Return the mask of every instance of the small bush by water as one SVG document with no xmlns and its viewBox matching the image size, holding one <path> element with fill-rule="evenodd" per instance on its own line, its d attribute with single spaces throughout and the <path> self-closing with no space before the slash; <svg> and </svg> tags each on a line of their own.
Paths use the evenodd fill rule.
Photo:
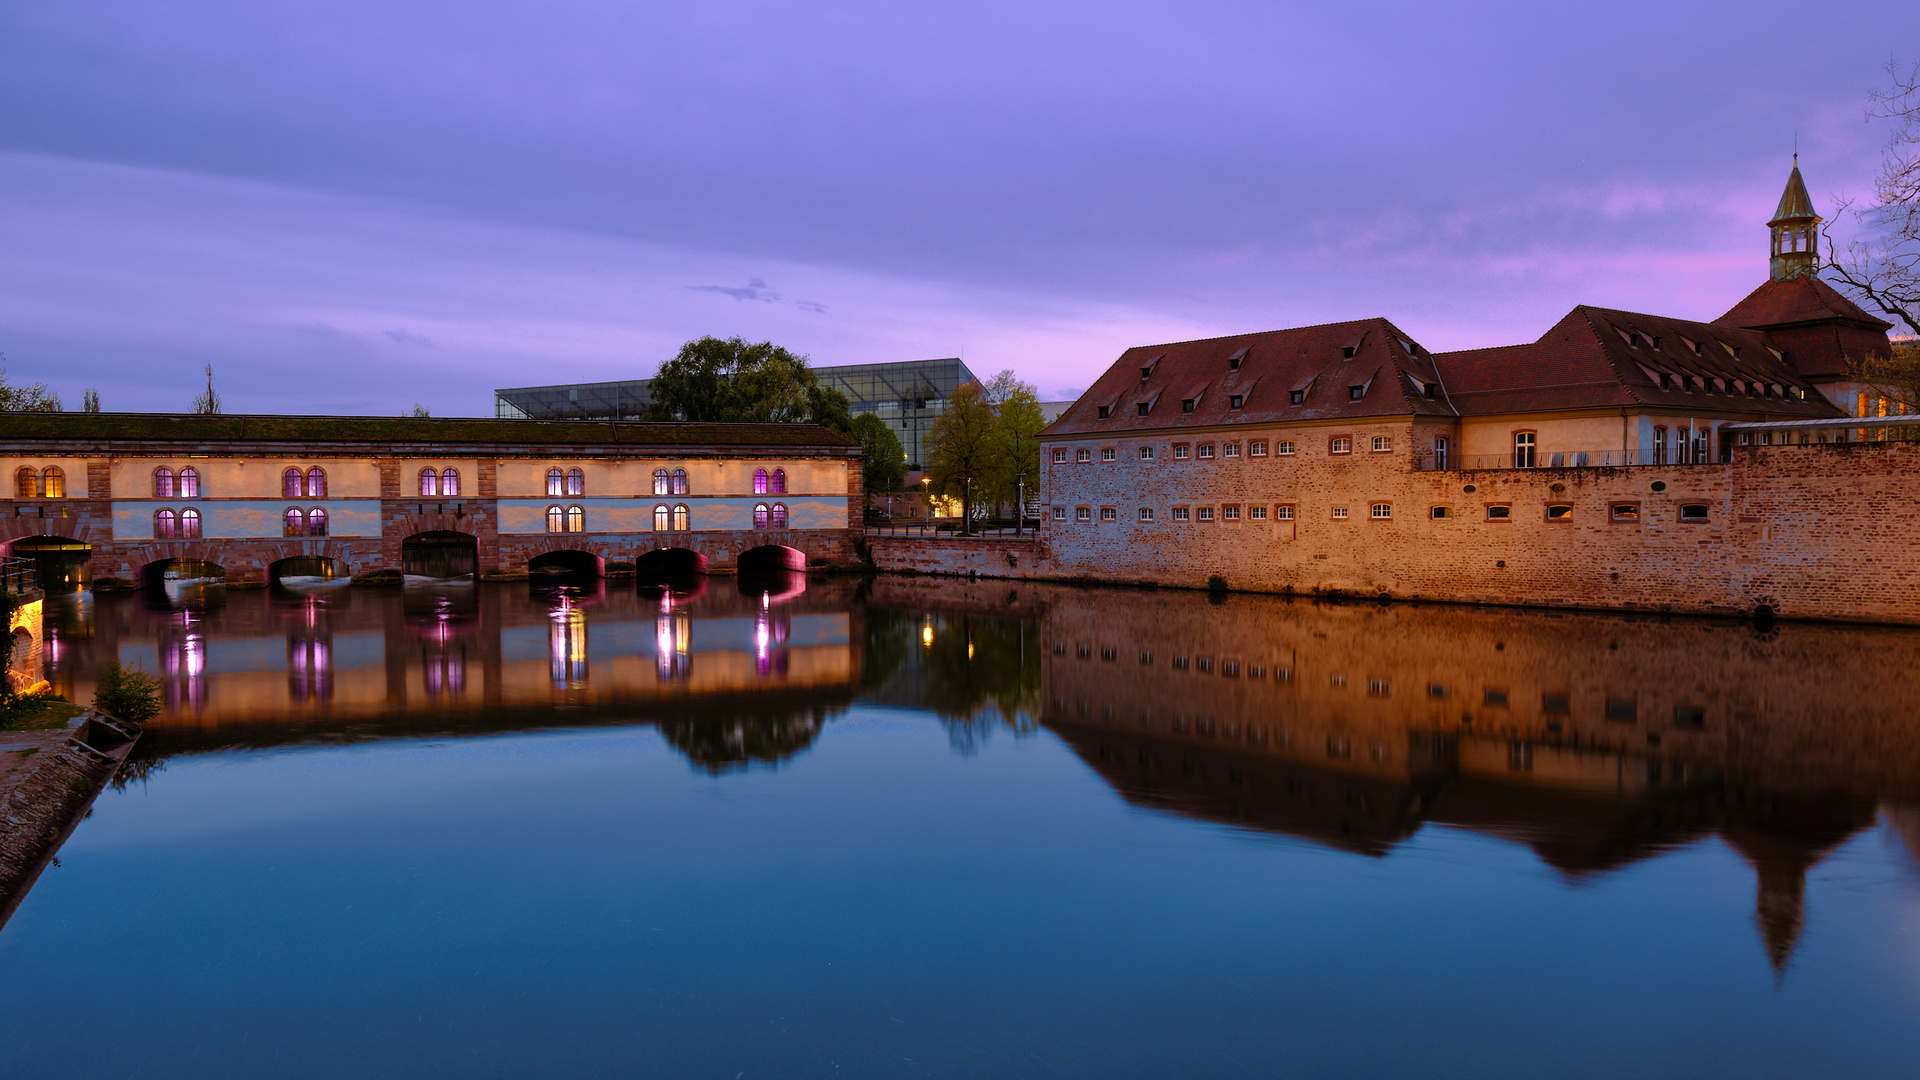
<svg viewBox="0 0 1920 1080">
<path fill-rule="evenodd" d="M 156 678 L 137 668 L 128 668 L 116 661 L 103 666 L 98 673 L 94 706 L 120 720 L 145 724 L 161 711 L 160 684 Z"/>
</svg>

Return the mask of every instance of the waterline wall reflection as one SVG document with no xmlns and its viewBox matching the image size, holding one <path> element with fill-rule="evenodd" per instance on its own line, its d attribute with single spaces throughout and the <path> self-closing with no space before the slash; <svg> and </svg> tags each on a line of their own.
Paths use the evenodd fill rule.
<svg viewBox="0 0 1920 1080">
<path fill-rule="evenodd" d="M 1903 676 L 1920 652 L 1920 633 L 1794 623 L 1759 632 L 1747 624 L 1459 607 L 1345 605 L 1238 596 L 1220 605 L 1192 593 L 1139 594 L 1132 604 L 1092 591 L 1062 590 L 1032 597 L 1045 611 L 1045 722 L 1126 798 L 1141 806 L 1289 835 L 1364 855 L 1382 856 L 1430 822 L 1520 843 L 1569 878 L 1594 875 L 1716 835 L 1752 865 L 1757 879 L 1756 919 L 1774 965 L 1785 964 L 1802 927 L 1805 875 L 1828 851 L 1880 820 L 1920 852 L 1914 807 L 1920 799 L 1920 689 Z"/>
</svg>

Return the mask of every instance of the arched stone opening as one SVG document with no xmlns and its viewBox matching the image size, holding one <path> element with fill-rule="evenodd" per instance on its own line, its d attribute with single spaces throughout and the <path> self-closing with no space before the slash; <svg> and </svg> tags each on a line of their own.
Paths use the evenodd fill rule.
<svg viewBox="0 0 1920 1080">
<path fill-rule="evenodd" d="M 649 551 L 640 555 L 635 561 L 637 587 L 644 593 L 661 596 L 673 602 L 686 602 L 704 595 L 708 587 L 707 559 L 698 552 L 684 548 L 669 548 Z"/>
<path fill-rule="evenodd" d="M 141 582 L 148 587 L 203 586 L 225 586 L 226 572 L 220 564 L 205 559 L 191 558 L 171 558 L 148 563 L 141 569 Z"/>
<path fill-rule="evenodd" d="M 0 547 L 0 551 L 11 557 L 34 560 L 42 591 L 49 594 L 83 591 L 90 588 L 92 551 L 91 544 L 60 536 L 40 535 L 17 538 Z"/>
<path fill-rule="evenodd" d="M 332 584 L 342 584 L 350 581 L 351 573 L 350 565 L 342 559 L 319 556 L 294 556 L 271 562 L 267 569 L 268 582 L 290 588 L 325 586 Z"/>
<path fill-rule="evenodd" d="M 405 538 L 401 543 L 402 569 L 405 576 L 432 579 L 473 578 L 477 576 L 478 558 L 478 543 L 475 535 L 453 530 L 436 530 L 413 534 Z"/>
<path fill-rule="evenodd" d="M 742 574 L 764 570 L 781 570 L 804 571 L 808 562 L 803 551 L 782 545 L 764 545 L 741 552 L 735 563 Z"/>
<path fill-rule="evenodd" d="M 737 560 L 737 587 L 741 594 L 759 599 L 764 604 L 779 603 L 801 595 L 806 589 L 805 554 L 797 549 L 780 545 L 768 545 L 744 551 Z"/>
<path fill-rule="evenodd" d="M 546 577 L 589 577 L 604 578 L 606 573 L 606 562 L 603 557 L 592 552 L 580 550 L 556 550 L 534 556 L 528 563 L 528 570 L 531 577 L 537 580 Z"/>
</svg>

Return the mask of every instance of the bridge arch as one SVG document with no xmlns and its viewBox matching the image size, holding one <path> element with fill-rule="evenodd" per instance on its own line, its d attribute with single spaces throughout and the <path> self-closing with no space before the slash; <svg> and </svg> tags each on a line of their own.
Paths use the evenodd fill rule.
<svg viewBox="0 0 1920 1080">
<path fill-rule="evenodd" d="M 402 569 L 406 576 L 439 579 L 478 577 L 478 540 L 473 534 L 452 530 L 433 530 L 412 534 L 401 541 Z"/>
<path fill-rule="evenodd" d="M 158 560 L 145 564 L 140 572 L 143 585 L 161 588 L 175 586 L 206 585 L 225 585 L 226 571 L 219 563 L 199 558 L 179 557 Z"/>
<path fill-rule="evenodd" d="M 267 568 L 267 577 L 270 584 L 295 587 L 344 583 L 350 580 L 351 572 L 350 565 L 343 560 L 324 556 L 303 556 L 284 558 L 270 563 Z"/>
<path fill-rule="evenodd" d="M 806 553 L 798 549 L 782 545 L 764 545 L 741 552 L 736 561 L 736 566 L 741 574 L 766 570 L 780 570 L 805 571 L 807 563 Z"/>
<path fill-rule="evenodd" d="M 635 561 L 636 573 L 643 577 L 656 576 L 669 576 L 689 573 L 704 574 L 708 572 L 708 562 L 703 554 L 688 548 L 665 548 L 651 550 L 638 556 Z"/>
<path fill-rule="evenodd" d="M 546 552 L 535 556 L 528 563 L 529 574 L 536 578 L 547 576 L 583 576 L 606 577 L 605 558 L 587 550 L 563 549 Z"/>
<path fill-rule="evenodd" d="M 0 554 L 10 557 L 35 560 L 42 590 L 50 594 L 86 590 L 91 586 L 92 548 L 90 544 L 69 537 L 54 535 L 34 535 L 19 537 L 0 545 Z"/>
</svg>

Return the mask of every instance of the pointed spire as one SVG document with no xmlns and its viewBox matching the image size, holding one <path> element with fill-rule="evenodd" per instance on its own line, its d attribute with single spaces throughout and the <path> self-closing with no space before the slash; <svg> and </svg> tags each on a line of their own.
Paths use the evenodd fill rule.
<svg viewBox="0 0 1920 1080">
<path fill-rule="evenodd" d="M 1796 150 L 1789 177 L 1773 218 L 1768 223 L 1771 233 L 1770 279 L 1777 280 L 1818 275 L 1818 225 L 1822 219 L 1816 212 L 1799 169 Z"/>
</svg>

